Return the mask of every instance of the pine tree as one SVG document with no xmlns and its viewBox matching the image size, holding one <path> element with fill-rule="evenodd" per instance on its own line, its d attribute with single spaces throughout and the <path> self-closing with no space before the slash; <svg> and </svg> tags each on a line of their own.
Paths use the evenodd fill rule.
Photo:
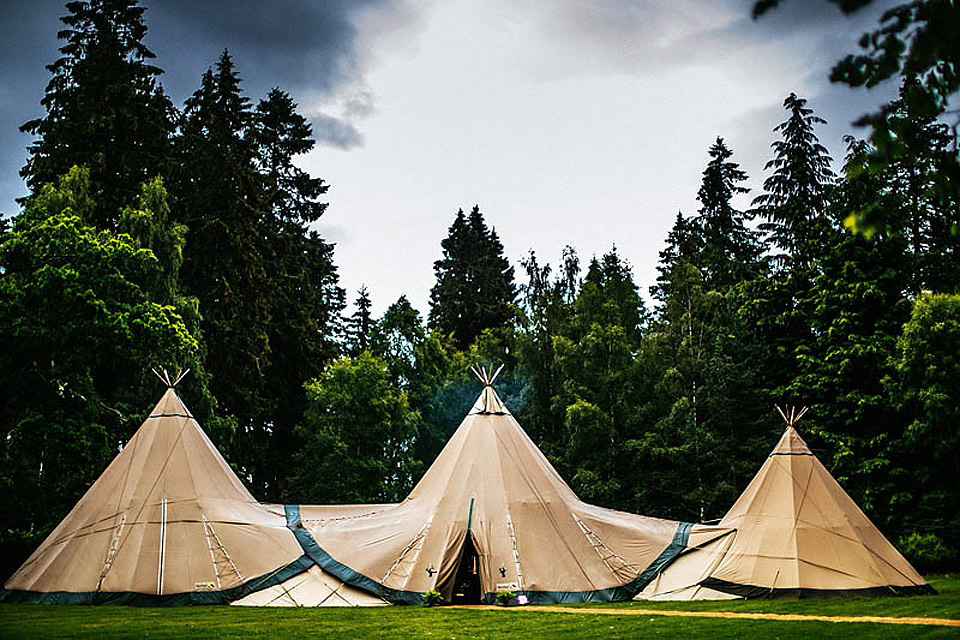
<svg viewBox="0 0 960 640">
<path fill-rule="evenodd" d="M 32 193 L 38 191 L 43 184 L 55 182 L 73 166 L 87 166 L 93 188 L 101 193 L 88 221 L 100 228 L 114 229 L 122 207 L 134 201 L 142 183 L 164 173 L 171 155 L 171 136 L 173 128 L 173 108 L 157 81 L 163 71 L 147 62 L 156 56 L 142 43 L 148 30 L 143 21 L 144 8 L 135 0 L 90 0 L 69 2 L 66 6 L 69 14 L 61 19 L 66 28 L 57 35 L 67 43 L 60 49 L 63 56 L 47 67 L 53 74 L 41 103 L 47 110 L 46 116 L 23 124 L 20 130 L 38 137 L 29 147 L 29 158 L 21 173 Z"/>
<path fill-rule="evenodd" d="M 267 331 L 270 319 L 265 299 L 268 294 L 265 259 L 268 254 L 262 229 L 263 212 L 258 208 L 258 186 L 253 165 L 254 148 L 246 133 L 252 118 L 249 101 L 240 92 L 240 81 L 230 56 L 225 50 L 215 68 L 204 73 L 201 86 L 186 102 L 182 130 L 178 139 L 179 169 L 172 189 L 177 197 L 179 220 L 189 228 L 181 277 L 187 291 L 198 298 L 207 346 L 207 362 L 213 377 L 213 392 L 227 414 L 235 417 L 241 430 L 249 429 L 253 408 L 266 401 L 262 375 L 269 358 Z"/>
<path fill-rule="evenodd" d="M 514 304 L 517 296 L 513 268 L 503 254 L 503 247 L 495 230 L 487 227 L 479 206 L 475 206 L 468 217 L 460 210 L 441 245 L 444 257 L 433 264 L 437 282 L 431 290 L 429 321 L 431 326 L 452 337 L 454 345 L 459 349 L 465 349 L 486 329 L 506 327 L 515 315 Z"/>
<path fill-rule="evenodd" d="M 321 215 L 327 205 L 318 201 L 327 186 L 294 166 L 293 159 L 313 146 L 309 128 L 287 95 L 274 90 L 255 112 L 240 88 L 240 80 L 229 54 L 224 51 L 215 68 L 205 72 L 200 89 L 187 101 L 178 143 L 179 171 L 175 185 L 181 219 L 189 228 L 183 268 L 185 286 L 199 301 L 214 392 L 225 411 L 236 419 L 239 428 L 234 455 L 248 465 L 247 470 L 260 495 L 279 498 L 290 457 L 298 445 L 294 432 L 307 406 L 302 384 L 316 377 L 338 351 L 334 338 L 340 331 L 340 315 L 344 302 L 333 260 L 333 247 L 307 225 Z"/>
<path fill-rule="evenodd" d="M 371 337 L 373 330 L 373 324 L 371 310 L 372 303 L 367 288 L 364 284 L 358 291 L 358 295 L 354 303 L 355 311 L 346 321 L 347 344 L 347 351 L 352 357 L 356 357 L 361 353 L 370 349 Z"/>
<path fill-rule="evenodd" d="M 776 156 L 764 166 L 775 171 L 763 183 L 765 193 L 754 199 L 755 209 L 751 215 L 766 220 L 759 225 L 775 246 L 786 253 L 785 263 L 802 270 L 809 269 L 819 253 L 825 233 L 825 219 L 830 189 L 837 178 L 830 167 L 831 159 L 828 150 L 821 145 L 814 131 L 814 125 L 827 123 L 806 106 L 808 101 L 791 93 L 782 104 L 790 116 L 773 130 L 781 132 L 782 139 L 771 144 Z"/>
<path fill-rule="evenodd" d="M 869 240 L 877 232 L 884 238 L 903 237 L 909 254 L 910 290 L 915 296 L 924 290 L 935 292 L 956 292 L 960 285 L 960 235 L 951 231 L 960 219 L 960 200 L 956 199 L 956 187 L 948 185 L 951 180 L 951 166 L 956 163 L 956 148 L 948 125 L 916 111 L 908 97 L 918 80 L 908 76 L 900 90 L 900 98 L 889 105 L 885 126 L 889 136 L 888 144 L 897 147 L 897 152 L 880 163 L 875 163 L 876 149 L 864 142 L 850 141 L 851 147 L 846 170 L 848 182 L 859 184 L 864 193 L 859 202 L 850 207 L 844 222 L 846 226 L 855 230 L 862 229 Z"/>
<path fill-rule="evenodd" d="M 733 153 L 725 144 L 719 136 L 709 151 L 710 160 L 703 173 L 703 180 L 697 196 L 702 206 L 693 221 L 699 235 L 699 254 L 694 261 L 701 271 L 705 286 L 722 292 L 736 284 L 750 279 L 759 274 L 759 256 L 762 251 L 756 232 L 745 225 L 745 214 L 733 207 L 732 199 L 739 194 L 746 194 L 749 190 L 739 184 L 747 179 L 747 174 L 735 163 L 730 161 Z"/>
<path fill-rule="evenodd" d="M 317 200 L 328 191 L 328 185 L 320 178 L 314 178 L 293 163 L 294 158 L 309 152 L 315 145 L 312 135 L 312 128 L 305 118 L 296 111 L 297 105 L 287 93 L 275 88 L 269 92 L 267 98 L 259 102 L 253 116 L 253 129 L 252 134 L 257 150 L 257 167 L 264 181 L 263 205 L 279 220 L 288 220 L 308 224 L 317 221 L 326 210 L 327 204 Z"/>
<path fill-rule="evenodd" d="M 635 405 L 644 403 L 646 393 L 637 383 L 635 355 L 647 320 L 647 313 L 633 278 L 632 269 L 614 248 L 600 258 L 592 259 L 573 307 L 571 318 L 560 334 L 552 337 L 556 392 L 550 403 L 560 415 L 562 428 L 555 451 L 557 466 L 582 498 L 608 507 L 631 508 L 632 479 L 624 444 L 633 438 L 638 426 Z"/>
</svg>

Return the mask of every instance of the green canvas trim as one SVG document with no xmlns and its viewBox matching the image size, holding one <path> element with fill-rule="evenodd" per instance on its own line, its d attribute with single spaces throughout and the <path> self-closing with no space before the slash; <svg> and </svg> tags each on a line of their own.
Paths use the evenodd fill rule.
<svg viewBox="0 0 960 640">
<path fill-rule="evenodd" d="M 284 505 L 287 526 L 293 533 L 304 552 L 302 556 L 276 571 L 259 576 L 231 589 L 216 591 L 158 595 L 132 592 L 40 592 L 25 590 L 0 590 L 0 602 L 55 604 L 124 605 L 149 607 L 228 604 L 245 596 L 281 583 L 308 570 L 314 564 L 346 583 L 396 604 L 416 605 L 422 602 L 423 593 L 389 588 L 333 559 L 315 540 L 302 524 L 299 505 Z M 624 601 L 632 599 L 686 547 L 692 524 L 680 523 L 670 544 L 638 577 L 625 585 L 597 590 L 573 592 L 524 590 L 531 604 L 557 604 Z M 483 597 L 485 602 L 494 604 L 496 593 L 488 593 Z"/>
<path fill-rule="evenodd" d="M 395 604 L 422 604 L 422 593 L 389 588 L 337 561 L 319 545 L 307 529 L 302 525 L 299 505 L 284 505 L 288 528 L 293 532 L 305 555 L 322 569 L 349 585 L 373 594 Z"/>
<path fill-rule="evenodd" d="M 631 600 L 644 588 L 686 548 L 693 523 L 679 523 L 671 542 L 651 564 L 633 580 L 621 586 L 598 590 L 574 592 L 552 591 L 536 591 L 524 590 L 520 592 L 527 595 L 530 604 L 560 604 L 614 602 Z M 486 593 L 483 602 L 490 604 L 495 604 L 495 593 Z"/>
<path fill-rule="evenodd" d="M 773 588 L 729 582 L 711 577 L 702 581 L 699 585 L 718 591 L 742 597 L 746 599 L 827 599 L 861 597 L 875 597 L 936 595 L 937 591 L 928 584 L 905 586 L 885 586 L 854 589 L 779 588 Z"/>
<path fill-rule="evenodd" d="M 611 602 L 631 600 L 687 546 L 692 523 L 679 523 L 671 542 L 663 552 L 636 578 L 627 584 L 605 589 L 577 592 L 524 590 L 531 604 L 560 604 L 584 602 Z M 292 530 L 306 555 L 324 570 L 350 585 L 366 591 L 395 604 L 421 604 L 423 593 L 419 592 L 398 590 L 387 587 L 339 562 L 322 549 L 310 533 L 302 525 L 299 505 L 284 505 L 288 527 Z M 486 593 L 483 600 L 491 604 L 495 602 L 495 593 Z"/>
<path fill-rule="evenodd" d="M 48 604 L 120 605 L 155 607 L 195 605 L 217 605 L 226 604 L 250 594 L 281 583 L 308 570 L 314 564 L 310 558 L 303 555 L 287 565 L 275 571 L 264 574 L 230 589 L 215 591 L 200 591 L 162 595 L 131 592 L 71 592 L 67 591 L 41 592 L 26 590 L 0 590 L 0 602 Z"/>
<path fill-rule="evenodd" d="M 475 498 L 470 499 L 468 515 L 467 531 L 468 535 L 471 529 L 472 521 L 472 516 Z"/>
</svg>

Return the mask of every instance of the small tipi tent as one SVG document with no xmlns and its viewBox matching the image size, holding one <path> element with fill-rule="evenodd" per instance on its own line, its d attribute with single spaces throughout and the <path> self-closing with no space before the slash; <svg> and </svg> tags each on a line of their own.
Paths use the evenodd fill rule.
<svg viewBox="0 0 960 640">
<path fill-rule="evenodd" d="M 479 399 L 411 494 L 400 504 L 335 507 L 288 507 L 288 518 L 307 555 L 331 575 L 392 602 L 419 602 L 423 592 L 436 589 L 448 600 L 467 602 L 491 601 L 499 590 L 525 594 L 530 602 L 608 601 L 630 599 L 687 543 L 690 525 L 620 512 L 581 503 L 505 407 L 491 385 L 496 376 L 490 371 L 476 370 L 485 385 Z"/>
<path fill-rule="evenodd" d="M 178 397 L 168 376 L 164 378 L 169 388 L 137 432 L 65 518 L 6 583 L 0 600 L 24 602 L 151 605 L 224 603 L 307 572 L 312 565 L 288 527 L 283 506 L 259 504 L 244 487 Z"/>
<path fill-rule="evenodd" d="M 713 539 L 685 552 L 638 596 L 643 599 L 692 599 L 810 597 L 840 597 L 852 595 L 903 595 L 935 592 L 871 522 L 810 450 L 794 426 L 804 412 L 781 413 L 788 425 L 779 442 L 749 485 L 721 522 Z"/>
</svg>

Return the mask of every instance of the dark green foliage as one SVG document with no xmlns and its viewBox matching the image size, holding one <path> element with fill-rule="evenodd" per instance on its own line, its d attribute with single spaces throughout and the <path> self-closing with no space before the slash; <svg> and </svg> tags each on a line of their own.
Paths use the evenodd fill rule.
<svg viewBox="0 0 960 640">
<path fill-rule="evenodd" d="M 348 353 L 354 358 L 362 352 L 370 349 L 370 340 L 373 329 L 371 311 L 372 304 L 366 286 L 361 286 L 358 292 L 358 296 L 354 303 L 356 309 L 350 317 L 346 319 L 345 326 Z"/>
<path fill-rule="evenodd" d="M 464 349 L 476 339 L 484 329 L 506 327 L 515 317 L 514 304 L 517 296 L 513 268 L 503 254 L 503 247 L 494 228 L 488 228 L 479 207 L 475 206 L 468 217 L 460 210 L 449 230 L 448 237 L 442 241 L 443 258 L 433 264 L 437 282 L 431 290 L 429 324 L 445 335 L 452 336 L 453 343 L 459 349 Z"/>
<path fill-rule="evenodd" d="M 257 166 L 264 184 L 263 205 L 278 219 L 306 223 L 317 221 L 326 210 L 327 204 L 316 200 L 326 193 L 329 188 L 322 179 L 312 177 L 293 163 L 293 158 L 311 151 L 316 143 L 312 138 L 312 130 L 305 118 L 296 111 L 297 105 L 287 93 L 275 88 L 271 90 L 266 99 L 260 101 L 254 113 L 252 137 L 257 147 Z"/>
<path fill-rule="evenodd" d="M 906 79 L 900 100 L 893 102 L 887 120 L 893 141 L 900 147 L 898 153 L 880 165 L 873 160 L 876 149 L 863 142 L 851 141 L 846 170 L 848 189 L 861 189 L 860 199 L 850 207 L 844 224 L 870 238 L 876 233 L 892 238 L 902 238 L 910 258 L 905 265 L 910 275 L 910 291 L 915 295 L 922 291 L 955 292 L 960 281 L 960 236 L 950 231 L 960 216 L 960 194 L 945 186 L 952 181 L 951 166 L 956 160 L 956 150 L 948 126 L 932 117 L 919 115 L 910 109 L 906 88 L 917 83 L 915 79 Z"/>
<path fill-rule="evenodd" d="M 697 197 L 702 205 L 693 221 L 698 238 L 696 262 L 707 287 L 715 290 L 724 291 L 732 286 L 760 275 L 761 265 L 759 257 L 763 250 L 759 240 L 759 234 L 745 225 L 745 214 L 734 208 L 732 200 L 737 194 L 745 194 L 750 191 L 739 184 L 747 179 L 747 174 L 735 162 L 730 162 L 733 153 L 719 136 L 709 151 L 710 160 L 703 173 L 703 179 Z M 690 250 L 680 247 L 677 252 L 681 256 L 691 256 Z M 681 234 L 681 229 L 675 228 L 674 233 Z"/>
<path fill-rule="evenodd" d="M 847 55 L 834 66 L 829 79 L 855 87 L 873 87 L 896 76 L 901 78 L 903 86 L 900 99 L 860 118 L 855 124 L 871 128 L 871 147 L 863 159 L 871 171 L 883 171 L 888 165 L 898 163 L 913 156 L 916 150 L 908 147 L 900 130 L 903 123 L 895 114 L 905 107 L 922 121 L 944 120 L 953 117 L 954 121 L 950 136 L 953 152 L 944 156 L 939 173 L 939 193 L 956 203 L 960 200 L 960 161 L 957 155 L 957 123 L 951 103 L 960 87 L 960 52 L 956 36 L 960 29 L 960 7 L 952 0 L 914 0 L 890 8 L 881 15 L 879 28 L 861 36 L 859 43 L 862 53 Z M 892 222 L 887 217 L 888 209 L 873 208 L 852 212 L 847 225 L 855 230 L 867 234 L 888 230 Z M 829 0 L 849 14 L 869 4 L 873 0 Z M 778 4 L 781 0 L 760 0 L 754 6 L 753 13 L 756 18 Z M 960 211 L 955 206 L 949 230 L 955 236 L 960 234 Z"/>
<path fill-rule="evenodd" d="M 821 250 L 821 243 L 828 228 L 825 219 L 829 190 L 837 178 L 830 167 L 831 159 L 827 149 L 821 145 L 814 131 L 814 125 L 826 123 L 807 106 L 807 101 L 791 93 L 782 104 L 789 114 L 788 119 L 773 129 L 780 132 L 782 139 L 771 144 L 776 156 L 765 165 L 765 170 L 775 170 L 763 183 L 765 192 L 754 199 L 755 208 L 751 216 L 764 218 L 759 228 L 767 233 L 772 244 L 787 254 L 785 260 L 800 269 L 808 269 Z"/>
<path fill-rule="evenodd" d="M 634 358 L 647 317 L 646 310 L 633 279 L 631 268 L 614 249 L 601 258 L 592 260 L 582 285 L 565 318 L 551 337 L 551 361 L 549 371 L 557 381 L 547 388 L 553 392 L 550 398 L 551 413 L 560 421 L 551 428 L 544 424 L 542 438 L 556 438 L 552 446 L 545 445 L 558 467 L 582 498 L 606 506 L 625 508 L 631 505 L 631 487 L 635 481 L 632 466 L 623 449 L 636 426 L 637 407 L 643 403 L 644 395 L 638 384 Z M 539 384 L 550 384 L 550 379 L 541 378 Z M 565 286 L 558 282 L 555 286 L 560 290 Z"/>
<path fill-rule="evenodd" d="M 410 410 L 406 393 L 391 388 L 389 372 L 384 362 L 365 352 L 354 359 L 342 359 L 335 362 L 316 380 L 307 385 L 308 404 L 303 424 L 296 429 L 303 445 L 291 460 L 292 473 L 285 499 L 297 503 L 339 503 L 394 502 L 402 500 L 413 486 L 413 479 L 419 475 L 419 466 L 413 459 L 411 453 L 418 415 Z"/>
<path fill-rule="evenodd" d="M 887 381 L 893 406 L 899 411 L 899 421 L 905 428 L 902 438 L 893 445 L 898 465 L 905 473 L 903 492 L 898 503 L 906 508 L 900 519 L 904 530 L 938 535 L 952 551 L 955 564 L 960 546 L 960 499 L 955 485 L 960 473 L 960 405 L 957 401 L 957 391 L 960 387 L 960 296 L 923 294 L 915 301 L 911 316 L 897 342 L 892 364 L 894 370 Z"/>
<path fill-rule="evenodd" d="M 74 168 L 56 185 L 47 185 L 34 195 L 0 243 L 0 341 L 5 346 L 0 352 L 0 478 L 0 518 L 7 533 L 45 533 L 61 519 L 132 434 L 157 398 L 161 387 L 150 372 L 151 367 L 198 366 L 199 346 L 174 306 L 151 301 L 149 291 L 163 269 L 152 252 L 133 243 L 129 237 L 94 228 L 86 221 L 97 207 L 91 197 L 88 171 Z M 223 436 L 212 423 L 213 437 Z"/>
<path fill-rule="evenodd" d="M 915 532 L 900 538 L 897 542 L 897 547 L 908 561 L 921 573 L 942 572 L 945 568 L 957 566 L 957 550 L 947 547 L 941 539 L 935 534 L 920 534 Z"/>
<path fill-rule="evenodd" d="M 123 206 L 133 202 L 142 183 L 163 173 L 170 156 L 170 138 L 173 128 L 173 107 L 156 80 L 163 71 L 147 62 L 156 56 L 142 43 L 148 30 L 143 21 L 144 8 L 135 0 L 90 0 L 66 3 L 69 14 L 61 19 L 66 28 L 57 35 L 66 42 L 60 50 L 63 56 L 47 68 L 53 74 L 42 102 L 47 112 L 44 117 L 25 123 L 20 130 L 39 136 L 29 147 L 30 156 L 21 173 L 31 191 L 36 194 L 44 184 L 53 183 L 74 166 L 86 166 L 90 171 L 90 182 L 99 193 L 88 221 L 98 228 L 113 228 Z"/>
<path fill-rule="evenodd" d="M 644 386 L 652 391 L 652 400 L 645 410 L 646 427 L 628 446 L 639 467 L 646 469 L 645 481 L 636 488 L 637 503 L 674 517 L 692 520 L 720 518 L 755 471 L 758 448 L 770 446 L 762 438 L 766 433 L 755 387 L 764 348 L 742 317 L 743 285 L 766 273 L 756 232 L 745 227 L 744 214 L 733 207 L 732 198 L 747 191 L 739 185 L 747 176 L 730 160 L 732 153 L 719 137 L 711 148 L 698 197 L 702 205 L 697 215 L 687 220 L 679 214 L 660 259 L 658 285 L 652 291 L 661 303 L 638 356 Z"/>
<path fill-rule="evenodd" d="M 179 220 L 189 228 L 184 258 L 183 288 L 198 299 L 213 390 L 224 412 L 237 421 L 239 433 L 233 455 L 243 462 L 259 496 L 280 496 L 287 463 L 297 445 L 292 429 L 302 418 L 305 402 L 302 389 L 338 351 L 334 339 L 344 298 L 332 260 L 333 248 L 306 225 L 320 217 L 326 205 L 315 200 L 326 191 L 326 185 L 293 166 L 293 158 L 313 148 L 310 129 L 287 94 L 273 90 L 254 112 L 240 88 L 240 79 L 227 52 L 203 77 L 201 88 L 187 101 L 178 142 L 178 172 L 174 190 L 180 203 Z"/>
</svg>

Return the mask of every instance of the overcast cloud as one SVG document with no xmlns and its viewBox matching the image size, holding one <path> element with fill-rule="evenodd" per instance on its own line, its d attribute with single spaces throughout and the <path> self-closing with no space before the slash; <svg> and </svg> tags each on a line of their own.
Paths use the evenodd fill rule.
<svg viewBox="0 0 960 640">
<path fill-rule="evenodd" d="M 654 279 L 657 254 L 678 210 L 690 215 L 710 144 L 722 135 L 749 176 L 755 195 L 763 179 L 773 127 L 783 119 L 782 100 L 794 90 L 831 123 L 818 132 L 836 159 L 843 158 L 842 135 L 854 132 L 849 123 L 890 96 L 894 88 L 856 92 L 826 81 L 833 62 L 854 49 L 860 33 L 873 27 L 886 1 L 848 18 L 824 0 L 791 0 L 756 23 L 750 19 L 749 0 L 582 0 L 515 2 L 507 0 L 357 1 L 147 0 L 148 46 L 156 53 L 164 87 L 178 106 L 197 87 L 203 72 L 228 48 L 236 63 L 246 94 L 255 102 L 276 85 L 292 94 L 312 122 L 319 146 L 302 165 L 331 184 L 329 210 L 319 224 L 320 231 L 338 244 L 335 259 L 351 300 L 360 284 L 369 286 L 378 313 L 403 293 L 424 311 L 440 244 L 457 209 L 479 204 L 514 262 L 533 247 L 544 261 L 555 262 L 565 244 L 574 244 L 585 260 L 615 244 L 633 265 L 643 292 Z M 0 8 L 0 212 L 16 212 L 14 198 L 25 193 L 18 175 L 30 137 L 16 132 L 19 124 L 44 114 L 39 102 L 50 74 L 43 67 L 55 60 L 62 3 L 51 0 L 13 0 Z"/>
</svg>

